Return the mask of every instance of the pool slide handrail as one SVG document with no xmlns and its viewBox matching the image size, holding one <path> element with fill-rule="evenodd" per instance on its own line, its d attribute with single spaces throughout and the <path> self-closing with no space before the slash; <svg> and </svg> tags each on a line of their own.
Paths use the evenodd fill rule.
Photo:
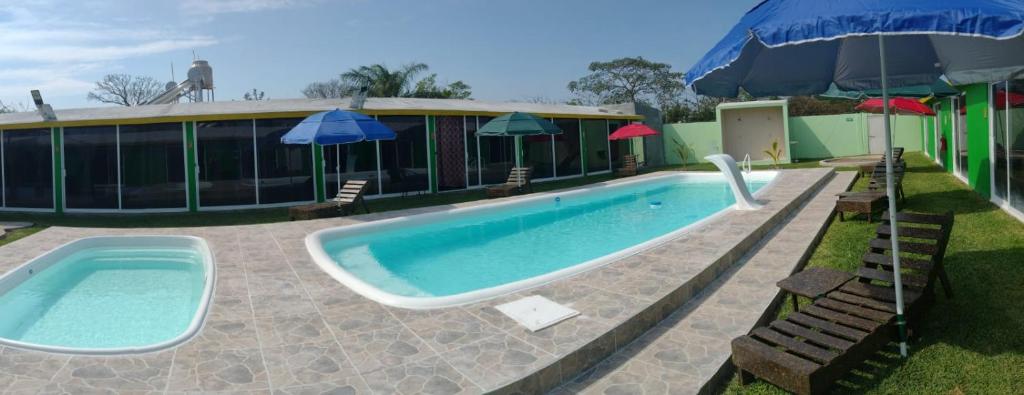
<svg viewBox="0 0 1024 395">
<path fill-rule="evenodd" d="M 735 161 L 730 155 L 724 154 L 714 154 L 703 158 L 716 165 L 725 176 L 730 185 L 736 201 L 736 208 L 742 210 L 756 210 L 762 208 L 762 204 L 756 201 L 750 192 Z"/>
</svg>

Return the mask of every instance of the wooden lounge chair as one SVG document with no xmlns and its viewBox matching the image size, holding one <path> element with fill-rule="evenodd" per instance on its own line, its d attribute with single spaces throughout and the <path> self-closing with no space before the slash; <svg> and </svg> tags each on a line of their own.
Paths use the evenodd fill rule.
<svg viewBox="0 0 1024 395">
<path fill-rule="evenodd" d="M 864 264 L 857 272 L 857 277 L 785 318 L 755 329 L 749 334 L 732 341 L 733 363 L 737 368 L 741 384 L 747 384 L 756 376 L 797 394 L 815 394 L 825 392 L 831 384 L 896 338 L 895 309 L 891 254 L 886 254 L 890 247 L 891 224 L 887 222 L 889 213 L 883 213 L 883 221 L 863 258 Z M 901 256 L 906 314 L 911 325 L 920 323 L 924 313 L 934 300 L 933 283 L 941 280 L 948 296 L 953 295 L 942 262 L 953 223 L 952 212 L 942 215 L 900 213 Z"/>
<path fill-rule="evenodd" d="M 504 197 L 510 196 L 517 193 L 521 193 L 525 191 L 532 192 L 531 176 L 532 168 L 528 167 L 516 167 L 511 170 L 508 180 L 503 184 L 486 187 L 487 198 Z"/>
<path fill-rule="evenodd" d="M 343 215 L 349 215 L 354 213 L 356 209 L 356 203 L 361 204 L 365 212 L 370 213 L 364 199 L 364 194 L 368 186 L 368 180 L 347 180 L 332 201 L 336 203 L 338 211 Z"/>
<path fill-rule="evenodd" d="M 637 159 L 636 155 L 625 155 L 623 158 L 623 166 L 616 170 L 616 176 L 635 176 L 638 172 L 638 166 Z"/>
<path fill-rule="evenodd" d="M 882 165 L 876 166 L 869 180 L 868 191 L 880 191 L 884 193 L 886 189 L 886 171 L 884 163 Z M 905 162 L 901 161 L 893 165 L 894 184 L 896 191 L 896 196 L 897 200 L 902 202 L 905 198 L 902 183 L 906 168 Z"/>
</svg>

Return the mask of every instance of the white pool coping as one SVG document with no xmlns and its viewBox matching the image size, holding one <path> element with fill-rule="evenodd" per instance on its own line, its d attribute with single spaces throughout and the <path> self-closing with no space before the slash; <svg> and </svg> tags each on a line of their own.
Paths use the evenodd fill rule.
<svg viewBox="0 0 1024 395">
<path fill-rule="evenodd" d="M 68 242 L 46 252 L 8 272 L 0 277 L 0 296 L 18 286 L 36 273 L 42 272 L 63 259 L 78 251 L 89 248 L 123 246 L 138 247 L 142 246 L 163 247 L 171 246 L 193 248 L 201 254 L 204 268 L 204 284 L 203 293 L 190 324 L 185 331 L 173 338 L 162 342 L 143 346 L 110 348 L 81 348 L 57 346 L 24 342 L 0 337 L 0 345 L 8 345 L 33 350 L 67 354 L 102 355 L 141 354 L 174 347 L 192 338 L 203 326 L 213 295 L 216 278 L 216 265 L 210 247 L 204 239 L 192 236 L 141 235 L 137 236 L 100 236 L 81 238 Z"/>
<path fill-rule="evenodd" d="M 567 191 L 538 193 L 519 198 L 472 206 L 393 218 L 320 230 L 310 234 L 304 239 L 307 250 L 316 264 L 333 278 L 360 295 L 382 304 L 406 309 L 423 310 L 459 306 L 477 302 L 536 287 L 594 269 L 677 238 L 736 208 L 733 204 L 695 222 L 669 233 L 608 255 L 540 275 L 492 287 L 479 289 L 452 295 L 415 297 L 400 295 L 385 291 L 363 280 L 343 268 L 328 255 L 323 247 L 325 241 L 378 228 L 415 225 L 456 215 L 469 215 L 475 212 L 492 210 L 496 208 L 527 204 L 555 197 L 594 193 L 606 189 L 673 178 L 688 180 L 699 179 L 720 179 L 725 182 L 724 174 L 718 172 L 672 174 L 607 183 Z M 754 180 L 769 180 L 767 184 L 753 194 L 756 199 L 762 192 L 772 187 L 779 178 L 779 171 L 756 171 L 745 175 Z"/>
</svg>

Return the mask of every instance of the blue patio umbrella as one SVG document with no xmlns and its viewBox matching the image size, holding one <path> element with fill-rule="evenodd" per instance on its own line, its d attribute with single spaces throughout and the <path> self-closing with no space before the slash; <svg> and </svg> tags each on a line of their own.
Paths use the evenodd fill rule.
<svg viewBox="0 0 1024 395">
<path fill-rule="evenodd" d="M 751 9 L 728 34 L 687 72 L 685 80 L 698 94 L 733 97 L 742 89 L 754 96 L 820 95 L 833 84 L 842 90 L 853 91 L 881 90 L 883 102 L 889 102 L 889 88 L 931 84 L 943 76 L 954 85 L 1005 80 L 1024 74 L 1024 2 L 1017 0 L 867 0 L 845 1 L 795 0 L 766 0 Z M 891 155 L 886 155 L 887 191 L 892 224 L 891 233 L 897 320 L 901 335 L 900 351 L 906 357 L 906 330 L 899 254 L 898 231 Z M 887 105 L 884 116 L 886 152 L 893 152 Z"/>
<path fill-rule="evenodd" d="M 283 144 L 305 144 L 314 143 L 322 145 L 330 145 L 356 143 L 361 141 L 392 140 L 396 138 L 395 132 L 372 117 L 359 113 L 337 109 L 310 115 L 280 138 Z"/>
</svg>

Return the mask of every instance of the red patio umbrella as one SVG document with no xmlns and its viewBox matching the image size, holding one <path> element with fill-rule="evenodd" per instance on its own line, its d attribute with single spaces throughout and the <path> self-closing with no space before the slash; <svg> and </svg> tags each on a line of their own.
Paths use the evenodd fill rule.
<svg viewBox="0 0 1024 395">
<path fill-rule="evenodd" d="M 616 140 L 625 140 L 633 138 L 653 135 L 657 135 L 658 132 L 643 124 L 629 124 L 618 129 L 609 135 L 608 139 L 613 141 Z M 633 153 L 633 145 L 629 144 L 629 149 L 631 156 Z"/>
<path fill-rule="evenodd" d="M 654 135 L 660 134 L 658 132 L 643 124 L 629 124 L 618 129 L 609 135 L 608 140 L 617 140 Z"/>
<path fill-rule="evenodd" d="M 889 99 L 890 109 L 893 113 L 903 115 L 936 115 L 932 109 L 915 99 L 899 97 Z M 856 110 L 874 113 L 883 113 L 883 101 L 879 98 L 874 98 L 866 100 L 855 108 Z"/>
</svg>

